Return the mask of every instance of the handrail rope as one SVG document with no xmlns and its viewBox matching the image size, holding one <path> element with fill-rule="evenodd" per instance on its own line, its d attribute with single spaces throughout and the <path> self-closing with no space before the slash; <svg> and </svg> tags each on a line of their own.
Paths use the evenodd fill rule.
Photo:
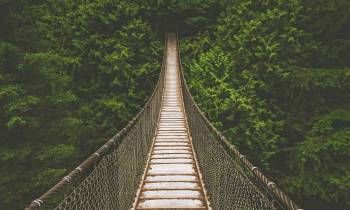
<svg viewBox="0 0 350 210">
<path fill-rule="evenodd" d="M 115 135 L 97 150 L 78 166 L 74 169 L 67 175 L 63 177 L 60 181 L 47 191 L 38 198 L 32 201 L 31 204 L 24 210 L 32 210 L 37 208 L 44 204 L 48 200 L 59 192 L 68 185 L 71 184 L 73 180 L 77 178 L 87 169 L 93 168 L 97 162 L 103 157 L 110 152 L 113 148 L 117 147 L 120 142 L 133 127 L 137 121 L 146 109 L 150 104 L 158 89 L 160 87 L 161 79 L 163 79 L 161 75 L 164 74 L 165 65 L 166 59 L 166 54 L 163 54 L 162 64 L 159 78 L 151 96 L 149 98 L 147 102 L 143 107 L 127 125 L 123 128 Z M 166 53 L 167 45 L 167 28 L 165 31 L 165 37 L 163 53 Z"/>
<path fill-rule="evenodd" d="M 178 31 L 177 29 L 176 35 L 178 47 L 179 67 L 180 67 L 181 79 L 183 80 L 183 84 L 190 97 L 190 98 L 196 109 L 205 123 L 211 131 L 213 131 L 216 136 L 222 141 L 217 141 L 222 144 L 223 144 L 224 148 L 230 153 L 232 153 L 241 160 L 244 166 L 251 170 L 261 183 L 268 189 L 273 192 L 273 193 L 279 200 L 282 204 L 290 210 L 304 210 L 297 206 L 295 202 L 290 199 L 285 193 L 278 188 L 276 184 L 269 179 L 260 171 L 258 167 L 254 166 L 234 145 L 219 131 L 216 128 L 208 119 L 205 115 L 200 109 L 196 102 L 194 100 L 192 96 L 188 86 L 185 78 L 181 60 L 180 51 L 180 45 Z"/>
</svg>

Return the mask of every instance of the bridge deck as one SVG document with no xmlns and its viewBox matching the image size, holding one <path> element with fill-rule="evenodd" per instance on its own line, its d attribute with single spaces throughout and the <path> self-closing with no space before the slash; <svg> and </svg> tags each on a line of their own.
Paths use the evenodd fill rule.
<svg viewBox="0 0 350 210">
<path fill-rule="evenodd" d="M 175 34 L 171 33 L 168 37 L 167 59 L 165 77 L 165 86 L 160 117 L 156 134 L 140 188 L 134 204 L 133 209 L 208 209 L 208 203 L 206 198 L 199 171 L 192 145 L 185 115 L 180 83 L 177 53 L 177 47 Z"/>
</svg>

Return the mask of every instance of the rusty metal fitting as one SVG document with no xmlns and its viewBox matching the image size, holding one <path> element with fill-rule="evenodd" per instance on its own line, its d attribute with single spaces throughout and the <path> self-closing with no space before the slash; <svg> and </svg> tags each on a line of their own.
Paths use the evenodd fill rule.
<svg viewBox="0 0 350 210">
<path fill-rule="evenodd" d="M 77 170 L 81 173 L 82 173 L 83 169 L 80 167 L 76 167 L 78 168 L 74 168 Z"/>
<path fill-rule="evenodd" d="M 115 146 L 116 146 L 116 142 L 112 139 L 108 141 L 110 142 Z"/>
<path fill-rule="evenodd" d="M 41 204 L 43 204 L 43 201 L 39 199 L 35 199 L 32 203 L 34 203 L 38 205 L 40 208 Z"/>
<path fill-rule="evenodd" d="M 70 182 L 72 178 L 70 176 L 66 176 L 61 179 L 69 183 Z"/>
</svg>

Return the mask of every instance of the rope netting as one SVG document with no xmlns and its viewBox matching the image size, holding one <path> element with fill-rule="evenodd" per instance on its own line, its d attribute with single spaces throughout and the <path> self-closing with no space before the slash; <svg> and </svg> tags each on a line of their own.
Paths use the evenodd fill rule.
<svg viewBox="0 0 350 210">
<path fill-rule="evenodd" d="M 72 193 L 61 202 L 55 209 L 80 209 L 112 209 L 129 209 L 132 204 L 143 173 L 155 130 L 158 117 L 158 111 L 160 108 L 157 102 L 161 97 L 161 91 L 154 96 L 154 102 L 147 106 L 143 113 L 123 139 L 121 143 L 110 153 L 101 158 L 101 160 L 96 167 L 90 174 L 78 187 L 74 189 Z"/>
<path fill-rule="evenodd" d="M 201 111 L 198 106 L 194 101 L 189 90 L 183 72 L 180 56 L 180 50 L 178 50 L 178 57 L 180 65 L 181 80 L 182 86 L 182 91 L 187 119 L 192 138 L 192 142 L 194 147 L 211 207 L 216 210 L 246 210 L 289 209 L 294 210 L 299 209 L 293 201 L 288 198 L 285 194 L 276 187 L 276 185 L 263 175 L 258 168 L 253 165 L 213 126 Z"/>
</svg>

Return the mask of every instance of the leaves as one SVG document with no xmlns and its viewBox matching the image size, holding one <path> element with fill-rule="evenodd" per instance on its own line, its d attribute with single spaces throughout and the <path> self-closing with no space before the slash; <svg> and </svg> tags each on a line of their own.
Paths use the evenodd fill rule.
<svg viewBox="0 0 350 210">
<path fill-rule="evenodd" d="M 157 76 L 149 77 L 150 73 L 159 73 L 162 49 L 160 32 L 151 27 L 150 18 L 144 16 L 141 10 L 147 3 L 132 3 L 128 1 L 94 1 L 80 2 L 68 0 L 60 1 L 28 1 L 20 0 L 9 4 L 9 11 L 1 15 L 1 24 L 8 26 L 5 31 L 8 42 L 0 41 L 0 171 L 6 171 L 0 174 L 0 207 L 6 209 L 21 209 L 31 200 L 56 182 L 59 178 L 98 148 L 106 140 L 112 136 L 130 120 L 148 98 L 156 84 Z"/>
<path fill-rule="evenodd" d="M 225 8 L 212 27 L 214 31 L 203 31 L 196 37 L 188 37 L 182 44 L 184 61 L 187 79 L 193 95 L 200 106 L 214 124 L 256 164 L 260 166 L 280 184 L 282 188 L 302 206 L 311 209 L 349 209 L 349 179 L 349 128 L 348 115 L 350 102 L 349 89 L 349 66 L 343 58 L 348 53 L 349 15 L 344 11 L 349 9 L 349 3 L 345 1 L 315 1 L 281 0 L 263 1 L 240 0 L 226 3 Z"/>
</svg>

